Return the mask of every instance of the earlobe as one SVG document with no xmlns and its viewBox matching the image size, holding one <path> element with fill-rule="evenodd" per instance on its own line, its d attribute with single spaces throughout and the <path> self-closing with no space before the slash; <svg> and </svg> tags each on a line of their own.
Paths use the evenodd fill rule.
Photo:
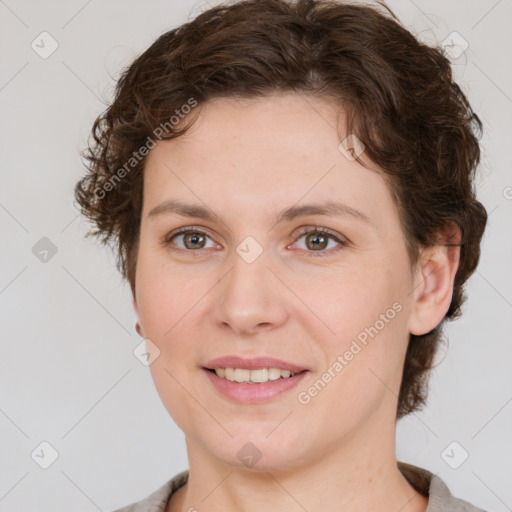
<svg viewBox="0 0 512 512">
<path fill-rule="evenodd" d="M 135 326 L 136 332 L 142 337 L 144 337 L 140 324 L 140 319 L 138 309 L 138 305 L 135 296 L 132 297 L 132 302 L 136 316 L 137 320 Z"/>
<path fill-rule="evenodd" d="M 413 292 L 414 296 L 409 323 L 409 333 L 416 335 L 421 335 L 429 332 L 440 324 L 449 308 L 453 294 L 454 279 L 459 265 L 460 249 L 460 229 L 453 223 L 442 232 L 442 244 L 427 248 L 422 255 L 421 264 L 415 279 Z"/>
</svg>

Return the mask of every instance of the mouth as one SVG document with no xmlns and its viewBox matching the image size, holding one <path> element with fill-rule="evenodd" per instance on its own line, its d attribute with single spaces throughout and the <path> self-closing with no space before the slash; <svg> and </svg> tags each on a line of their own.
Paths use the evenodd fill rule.
<svg viewBox="0 0 512 512">
<path fill-rule="evenodd" d="M 308 369 L 276 359 L 267 357 L 251 359 L 246 359 L 230 356 L 209 361 L 202 369 L 206 376 L 217 392 L 233 401 L 241 403 L 258 403 L 267 401 L 293 388 L 309 373 Z"/>
</svg>

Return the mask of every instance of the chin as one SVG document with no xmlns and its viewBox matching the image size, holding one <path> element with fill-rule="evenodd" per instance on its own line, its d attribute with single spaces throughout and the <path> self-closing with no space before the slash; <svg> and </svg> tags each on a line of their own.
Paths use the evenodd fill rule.
<svg viewBox="0 0 512 512">
<path fill-rule="evenodd" d="M 302 438 L 301 443 L 287 435 L 284 431 L 279 433 L 277 431 L 267 436 L 276 426 L 275 422 L 273 427 L 266 430 L 266 434 L 258 434 L 254 432 L 254 424 L 253 429 L 241 430 L 232 438 L 226 439 L 222 444 L 218 443 L 218 438 L 209 440 L 203 444 L 212 456 L 220 460 L 227 465 L 240 469 L 245 469 L 253 471 L 267 471 L 291 468 L 304 462 L 304 437 L 295 429 L 297 436 Z M 301 453 L 297 451 L 297 446 L 301 446 Z"/>
</svg>

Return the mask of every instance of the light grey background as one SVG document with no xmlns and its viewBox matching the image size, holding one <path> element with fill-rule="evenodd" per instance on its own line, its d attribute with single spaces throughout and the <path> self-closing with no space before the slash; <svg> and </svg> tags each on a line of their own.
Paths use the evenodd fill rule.
<svg viewBox="0 0 512 512">
<path fill-rule="evenodd" d="M 141 341 L 135 330 L 129 287 L 120 281 L 110 252 L 83 238 L 87 228 L 72 205 L 72 189 L 83 170 L 78 153 L 83 148 L 94 119 L 104 108 L 101 99 L 109 100 L 117 72 L 162 33 L 186 21 L 208 6 L 204 1 L 45 1 L 0 0 L 0 149 L 1 161 L 0 224 L 1 228 L 0 275 L 1 343 L 0 370 L 0 511 L 108 511 L 146 496 L 174 474 L 188 467 L 183 434 L 167 414 L 155 390 L 148 370 L 131 353 Z M 512 17 L 512 1 L 431 1 L 394 0 L 389 3 L 405 24 L 423 40 L 440 43 L 456 30 L 470 44 L 462 56 L 453 59 L 455 74 L 485 125 L 479 194 L 490 215 L 479 269 L 469 282 L 465 316 L 448 326 L 449 347 L 441 348 L 444 358 L 432 376 L 428 409 L 400 421 L 397 432 L 398 458 L 426 468 L 442 476 L 454 494 L 491 511 L 512 510 L 512 377 L 510 373 L 512 316 L 512 173 L 511 140 L 512 86 L 510 21 Z M 470 456 L 458 469 L 452 469 L 440 454 L 455 440 Z M 45 60 L 30 47 L 33 40 L 43 52 L 40 33 L 47 30 L 60 46 Z M 49 237 L 58 252 L 43 263 L 31 250 L 42 237 Z M 40 462 L 50 453 L 40 442 L 51 443 L 59 457 L 48 469 L 42 469 L 30 455 Z M 460 458 L 460 447 L 447 454 Z M 46 38 L 43 51 L 52 47 Z"/>
</svg>

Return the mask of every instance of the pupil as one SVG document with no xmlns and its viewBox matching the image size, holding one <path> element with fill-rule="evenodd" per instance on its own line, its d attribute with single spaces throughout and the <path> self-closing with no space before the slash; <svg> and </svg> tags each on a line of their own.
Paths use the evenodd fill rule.
<svg viewBox="0 0 512 512">
<path fill-rule="evenodd" d="M 326 237 L 324 235 L 314 234 L 315 235 L 311 235 L 308 237 L 308 241 L 312 241 L 313 247 L 313 248 L 317 248 L 321 246 L 320 248 L 325 248 Z M 322 242 L 318 242 L 319 239 L 323 240 L 323 244 Z"/>
<path fill-rule="evenodd" d="M 197 245 L 198 244 L 202 247 L 204 244 L 204 237 L 201 235 L 197 233 L 194 233 L 190 234 L 190 233 L 186 235 L 185 238 L 186 241 L 190 241 L 193 245 Z M 201 242 L 197 240 L 199 239 L 203 239 L 203 244 L 201 244 Z M 192 247 L 195 248 L 197 247 Z"/>
</svg>

